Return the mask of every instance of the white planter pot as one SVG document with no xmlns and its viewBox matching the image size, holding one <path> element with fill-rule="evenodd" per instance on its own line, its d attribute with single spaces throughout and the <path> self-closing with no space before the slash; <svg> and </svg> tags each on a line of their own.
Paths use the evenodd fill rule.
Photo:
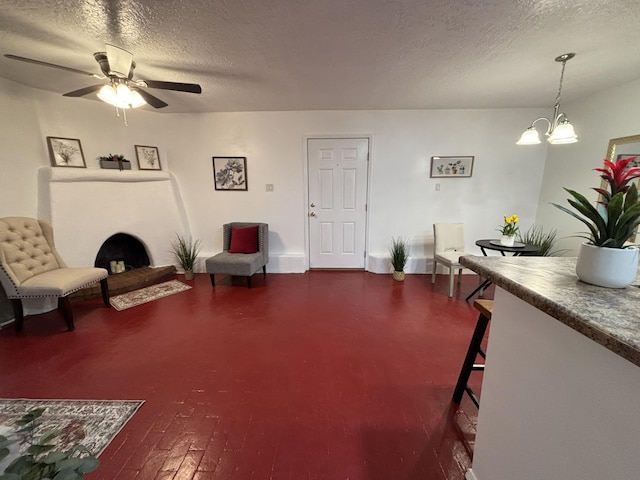
<svg viewBox="0 0 640 480">
<path fill-rule="evenodd" d="M 579 279 L 586 283 L 599 286 L 611 288 L 623 288 L 631 284 L 636 279 L 638 272 L 638 247 L 627 247 L 622 249 L 602 247 L 597 247 L 591 244 L 583 243 L 580 250 L 576 266 L 576 273 Z"/>
<path fill-rule="evenodd" d="M 500 240 L 500 244 L 504 246 L 510 247 L 514 247 L 515 236 L 502 235 Z"/>
</svg>

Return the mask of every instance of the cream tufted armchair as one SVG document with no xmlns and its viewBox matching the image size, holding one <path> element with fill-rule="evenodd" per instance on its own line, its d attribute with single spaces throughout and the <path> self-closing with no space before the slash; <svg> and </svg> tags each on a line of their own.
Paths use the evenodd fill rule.
<svg viewBox="0 0 640 480">
<path fill-rule="evenodd" d="M 102 268 L 68 268 L 56 250 L 54 244 L 52 226 L 45 221 L 22 217 L 0 218 L 0 281 L 14 309 L 16 331 L 22 331 L 24 319 L 22 302 L 23 298 L 58 297 L 58 308 L 62 314 L 69 331 L 74 330 L 73 316 L 68 295 L 100 280 L 104 305 L 110 306 L 107 280 L 108 272 Z"/>
</svg>

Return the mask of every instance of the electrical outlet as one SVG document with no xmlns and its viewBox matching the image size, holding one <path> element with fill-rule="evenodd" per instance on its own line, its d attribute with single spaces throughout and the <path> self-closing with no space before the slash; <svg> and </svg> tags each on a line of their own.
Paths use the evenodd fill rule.
<svg viewBox="0 0 640 480">
<path fill-rule="evenodd" d="M 437 183 L 435 185 L 435 191 L 440 191 L 440 185 L 441 184 Z"/>
<path fill-rule="evenodd" d="M 266 184 L 266 191 L 269 192 L 273 192 L 274 190 L 274 185 L 272 184 Z"/>
</svg>

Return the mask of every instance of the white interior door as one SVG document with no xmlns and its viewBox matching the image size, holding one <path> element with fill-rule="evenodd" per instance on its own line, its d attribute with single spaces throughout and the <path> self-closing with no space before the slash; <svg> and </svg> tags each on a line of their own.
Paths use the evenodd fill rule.
<svg viewBox="0 0 640 480">
<path fill-rule="evenodd" d="M 352 139 L 308 139 L 308 162 L 309 202 L 308 207 L 310 264 L 310 268 L 365 268 L 366 218 L 366 201 L 367 195 L 369 142 L 367 138 L 354 138 Z"/>
</svg>

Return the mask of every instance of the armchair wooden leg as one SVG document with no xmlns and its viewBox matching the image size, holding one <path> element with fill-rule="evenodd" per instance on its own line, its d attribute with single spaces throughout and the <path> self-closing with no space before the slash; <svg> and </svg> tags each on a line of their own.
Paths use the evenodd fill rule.
<svg viewBox="0 0 640 480">
<path fill-rule="evenodd" d="M 433 264 L 432 277 L 432 283 L 433 285 L 436 281 L 437 266 L 437 262 L 434 258 Z"/>
<path fill-rule="evenodd" d="M 100 280 L 102 297 L 104 303 L 107 308 L 111 307 L 109 299 L 110 298 L 108 282 L 107 279 Z"/>
<path fill-rule="evenodd" d="M 63 317 L 69 331 L 73 331 L 75 329 L 74 324 L 73 315 L 69 298 L 68 297 L 60 297 L 58 300 L 58 307 Z"/>
<path fill-rule="evenodd" d="M 214 287 L 215 287 L 215 281 L 214 274 L 210 274 L 211 285 Z"/>
<path fill-rule="evenodd" d="M 251 288 L 251 276 L 247 276 L 247 287 L 250 288 Z"/>
<path fill-rule="evenodd" d="M 263 271 L 263 275 L 266 279 L 266 265 L 265 265 L 262 267 Z"/>
<path fill-rule="evenodd" d="M 11 299 L 11 301 L 13 308 L 15 320 L 15 328 L 16 332 L 20 332 L 23 330 L 24 322 L 24 316 L 22 302 L 20 299 Z"/>
</svg>

